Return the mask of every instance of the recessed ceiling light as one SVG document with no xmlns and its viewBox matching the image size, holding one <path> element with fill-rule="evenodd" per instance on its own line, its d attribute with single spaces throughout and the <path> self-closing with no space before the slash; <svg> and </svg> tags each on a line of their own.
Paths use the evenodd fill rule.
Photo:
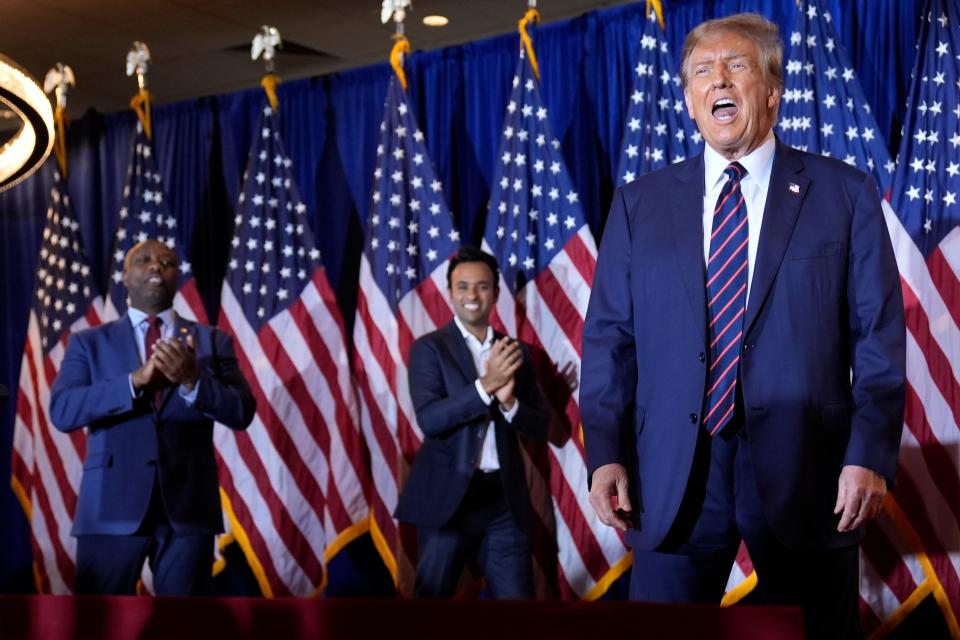
<svg viewBox="0 0 960 640">
<path fill-rule="evenodd" d="M 446 16 L 438 15 L 428 15 L 423 18 L 423 24 L 427 26 L 434 27 L 439 27 L 446 26 L 449 21 Z"/>
</svg>

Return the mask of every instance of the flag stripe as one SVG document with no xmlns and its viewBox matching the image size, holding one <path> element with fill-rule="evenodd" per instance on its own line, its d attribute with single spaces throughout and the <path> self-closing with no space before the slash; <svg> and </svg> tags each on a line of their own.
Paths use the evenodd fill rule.
<svg viewBox="0 0 960 640">
<path fill-rule="evenodd" d="M 270 400 L 273 396 L 264 392 L 269 388 L 271 394 L 279 390 L 275 385 L 265 386 L 262 379 L 268 375 L 262 368 L 253 369 L 245 349 L 257 345 L 259 340 L 242 335 L 243 339 L 237 339 L 237 355 L 241 370 L 249 382 L 257 403 L 257 419 L 248 432 L 235 432 L 237 450 L 250 472 L 269 511 L 271 519 L 282 540 L 296 552 L 296 559 L 305 572 L 318 577 L 322 575 L 321 555 L 315 552 L 309 540 L 291 518 L 290 504 L 285 504 L 271 480 L 279 471 L 274 468 L 281 465 L 294 481 L 293 486 L 285 482 L 277 485 L 298 493 L 301 504 L 314 504 L 304 498 L 303 486 L 308 485 L 317 495 L 322 495 L 309 469 L 300 458 L 293 470 L 287 468 L 288 458 L 279 454 L 279 450 L 295 458 L 299 457 L 282 422 Z M 221 326 L 229 333 L 237 337 L 236 329 L 246 324 L 241 315 L 234 325 L 230 318 L 235 313 L 228 301 L 230 297 L 225 293 L 222 299 L 223 308 L 220 317 Z M 258 452 L 262 447 L 271 450 L 273 459 L 268 467 L 263 463 Z M 269 348 L 257 354 L 257 361 L 271 361 L 266 354 L 270 352 Z M 255 445 L 253 439 L 259 427 L 264 433 Z M 257 522 L 246 523 L 246 529 L 257 526 Z M 250 334 L 250 328 L 245 326 L 242 334 Z M 311 518 L 316 518 L 316 513 L 312 513 Z"/>
</svg>

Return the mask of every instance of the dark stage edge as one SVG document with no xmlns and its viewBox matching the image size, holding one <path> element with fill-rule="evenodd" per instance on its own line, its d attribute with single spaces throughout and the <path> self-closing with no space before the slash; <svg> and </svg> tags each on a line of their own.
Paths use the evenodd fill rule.
<svg viewBox="0 0 960 640">
<path fill-rule="evenodd" d="M 0 601 L 0 638 L 21 638 L 51 640 L 97 638 L 114 640 L 162 638 L 168 640 L 227 638 L 404 638 L 458 640 L 504 640 L 508 638 L 586 640 L 592 638 L 708 638 L 712 640 L 757 638 L 787 640 L 804 638 L 801 612 L 794 608 L 741 606 L 724 609 L 712 606 L 663 605 L 617 602 L 577 603 L 544 602 L 450 601 L 344 599 L 180 598 L 68 596 L 1 596 Z"/>
</svg>

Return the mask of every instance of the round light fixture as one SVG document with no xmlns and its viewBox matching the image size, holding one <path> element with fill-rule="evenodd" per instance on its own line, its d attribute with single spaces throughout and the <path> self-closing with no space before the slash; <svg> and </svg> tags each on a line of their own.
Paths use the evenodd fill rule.
<svg viewBox="0 0 960 640">
<path fill-rule="evenodd" d="M 423 18 L 423 24 L 427 26 L 434 27 L 440 27 L 445 26 L 450 22 L 446 16 L 438 15 L 428 15 Z"/>
<path fill-rule="evenodd" d="M 48 156 L 53 146 L 54 135 L 53 112 L 50 103 L 37 83 L 29 74 L 10 59 L 0 54 L 0 109 L 10 112 L 19 123 L 19 129 L 0 146 L 0 192 L 21 182 L 34 172 Z"/>
</svg>

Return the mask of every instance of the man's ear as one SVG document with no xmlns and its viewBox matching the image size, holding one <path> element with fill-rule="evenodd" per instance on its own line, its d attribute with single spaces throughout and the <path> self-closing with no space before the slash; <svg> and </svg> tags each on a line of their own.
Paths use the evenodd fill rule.
<svg viewBox="0 0 960 640">
<path fill-rule="evenodd" d="M 768 108 L 772 108 L 777 107 L 781 99 L 782 94 L 782 90 L 777 87 L 771 87 L 769 91 L 768 100 Z"/>
</svg>

